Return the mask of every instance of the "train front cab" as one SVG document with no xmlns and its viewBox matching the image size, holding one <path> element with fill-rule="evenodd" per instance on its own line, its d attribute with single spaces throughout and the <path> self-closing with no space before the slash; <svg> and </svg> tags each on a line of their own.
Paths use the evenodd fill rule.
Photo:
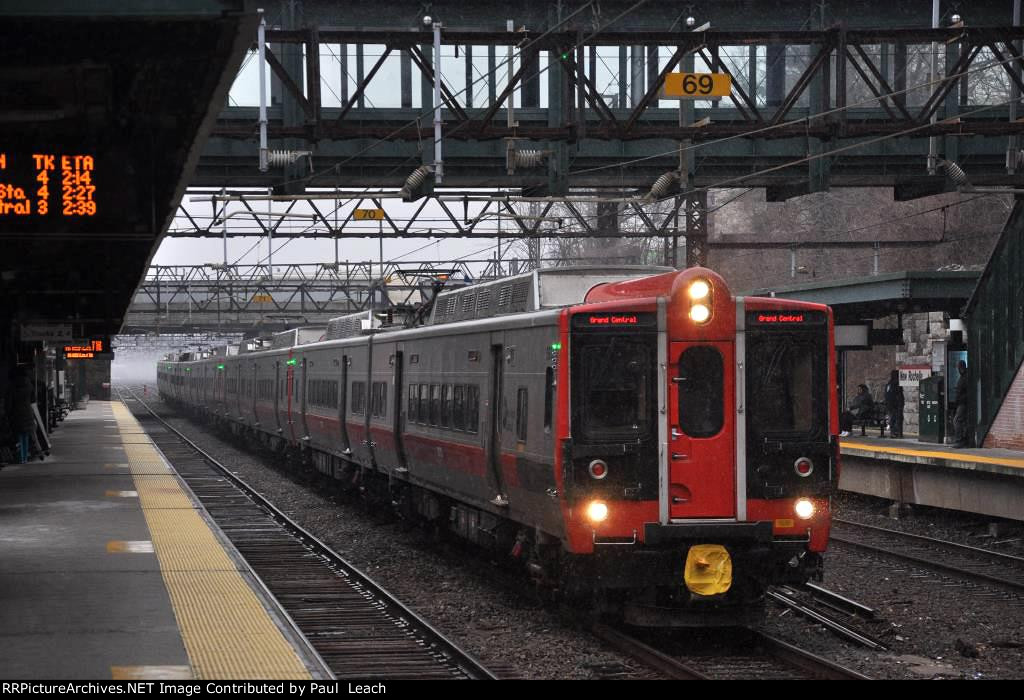
<svg viewBox="0 0 1024 700">
<path fill-rule="evenodd" d="M 633 625 L 733 624 L 755 613 L 767 584 L 804 580 L 818 574 L 828 535 L 829 493 L 836 469 L 836 415 L 832 371 L 831 315 L 827 307 L 773 299 L 733 298 L 723 280 L 710 271 L 697 268 L 646 279 L 599 286 L 588 295 L 587 304 L 568 311 L 570 423 L 562 457 L 572 580 L 587 581 Z"/>
</svg>

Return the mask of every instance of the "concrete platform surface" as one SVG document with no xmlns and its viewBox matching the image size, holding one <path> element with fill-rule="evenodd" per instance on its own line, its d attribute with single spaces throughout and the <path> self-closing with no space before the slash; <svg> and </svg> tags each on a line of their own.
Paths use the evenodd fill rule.
<svg viewBox="0 0 1024 700">
<path fill-rule="evenodd" d="M 841 439 L 840 489 L 889 499 L 900 502 L 944 508 L 979 514 L 1024 521 L 1024 453 L 1004 449 L 966 448 L 962 449 L 914 440 L 856 436 Z"/>
<path fill-rule="evenodd" d="M 208 519 L 127 410 L 120 403 L 93 401 L 85 409 L 72 412 L 52 435 L 52 455 L 47 460 L 0 468 L 0 661 L 0 679 L 36 679 L 308 678 L 322 675 L 300 640 L 296 639 L 241 559 Z"/>
</svg>

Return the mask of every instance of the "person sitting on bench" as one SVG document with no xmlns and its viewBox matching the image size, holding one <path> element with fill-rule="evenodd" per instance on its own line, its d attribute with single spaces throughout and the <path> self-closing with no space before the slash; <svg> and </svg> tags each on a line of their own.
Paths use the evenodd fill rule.
<svg viewBox="0 0 1024 700">
<path fill-rule="evenodd" d="M 852 430 L 854 421 L 858 419 L 863 419 L 872 415 L 874 410 L 874 403 L 867 386 L 861 383 L 858 387 L 858 393 L 851 405 L 849 410 L 842 413 L 840 417 L 840 436 L 845 437 L 849 435 Z"/>
</svg>

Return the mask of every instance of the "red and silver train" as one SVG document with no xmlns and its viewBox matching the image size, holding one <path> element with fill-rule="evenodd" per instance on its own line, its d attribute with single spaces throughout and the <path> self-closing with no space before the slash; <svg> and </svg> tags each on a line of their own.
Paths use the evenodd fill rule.
<svg viewBox="0 0 1024 700">
<path fill-rule="evenodd" d="M 276 335 L 268 348 L 253 341 L 200 357 L 184 354 L 158 364 L 160 396 L 280 451 L 301 455 L 303 463 L 347 487 L 354 487 L 486 547 L 522 561 L 534 578 L 574 595 L 587 595 L 634 625 L 667 626 L 735 620 L 735 612 L 755 608 L 767 585 L 819 576 L 830 528 L 830 493 L 839 473 L 832 314 L 827 306 L 770 298 L 734 297 L 720 276 L 702 267 L 651 275 L 647 270 L 554 269 L 438 293 L 428 322 L 412 328 L 375 328 L 373 315 L 343 317 L 320 329 L 299 329 Z"/>
</svg>

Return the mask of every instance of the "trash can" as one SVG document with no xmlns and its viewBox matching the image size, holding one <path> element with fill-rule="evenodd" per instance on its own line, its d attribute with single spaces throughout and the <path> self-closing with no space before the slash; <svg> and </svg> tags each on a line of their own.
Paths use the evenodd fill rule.
<svg viewBox="0 0 1024 700">
<path fill-rule="evenodd" d="M 945 436 L 944 376 L 940 375 L 933 375 L 919 381 L 919 441 L 942 444 Z"/>
</svg>

